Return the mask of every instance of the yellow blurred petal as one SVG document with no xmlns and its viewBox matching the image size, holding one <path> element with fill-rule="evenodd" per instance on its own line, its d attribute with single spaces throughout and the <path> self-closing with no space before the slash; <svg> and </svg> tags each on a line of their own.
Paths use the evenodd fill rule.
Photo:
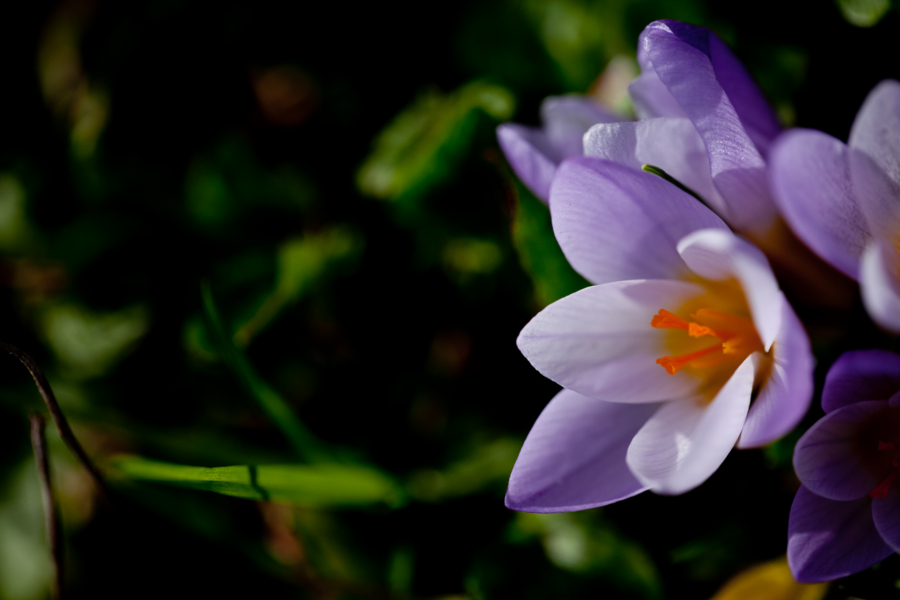
<svg viewBox="0 0 900 600">
<path fill-rule="evenodd" d="M 712 600 L 820 600 L 826 595 L 828 583 L 812 584 L 802 584 L 795 581 L 791 575 L 785 556 L 778 559 L 751 567 L 735 576 L 722 587 Z"/>
</svg>

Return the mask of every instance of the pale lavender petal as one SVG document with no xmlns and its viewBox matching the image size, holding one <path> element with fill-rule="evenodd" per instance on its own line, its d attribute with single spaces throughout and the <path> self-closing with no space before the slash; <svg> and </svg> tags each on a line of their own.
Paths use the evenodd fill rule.
<svg viewBox="0 0 900 600">
<path fill-rule="evenodd" d="M 891 486 L 886 498 L 872 498 L 872 515 L 875 526 L 884 541 L 896 552 L 900 552 L 900 483 Z"/>
<path fill-rule="evenodd" d="M 652 68 L 652 64 L 644 68 L 642 74 L 630 84 L 629 91 L 637 116 L 642 119 L 661 117 L 686 118 L 687 116 L 684 111 Z"/>
<path fill-rule="evenodd" d="M 777 122 L 747 73 L 726 47 L 709 30 L 673 21 L 658 21 L 651 24 L 642 32 L 639 43 L 660 79 L 696 127 L 708 150 L 713 181 L 731 209 L 731 224 L 740 229 L 763 232 L 770 227 L 776 215 L 775 208 L 769 195 L 763 155 L 768 142 L 777 130 Z"/>
<path fill-rule="evenodd" d="M 560 166 L 551 191 L 551 211 L 554 233 L 570 264 L 591 282 L 598 283 L 634 279 L 674 279 L 688 272 L 676 249 L 676 243 L 690 232 L 704 228 L 728 229 L 721 219 L 696 199 L 660 177 L 609 161 L 583 157 L 568 159 Z"/>
<path fill-rule="evenodd" d="M 550 402 L 538 418 L 527 437 L 512 471 L 505 503 L 508 508 L 529 512 L 556 512 L 582 510 L 608 504 L 635 495 L 647 489 L 632 475 L 625 462 L 626 451 L 633 437 L 658 408 L 658 404 L 640 404 L 636 405 L 611 403 L 586 397 L 569 390 L 562 390 Z"/>
<path fill-rule="evenodd" d="M 871 157 L 884 173 L 886 173 L 895 186 L 900 186 L 900 83 L 893 80 L 884 80 L 870 92 L 859 111 L 851 130 L 849 145 L 864 152 Z"/>
<path fill-rule="evenodd" d="M 704 145 L 691 121 L 685 118 L 654 118 L 638 121 L 595 125 L 584 136 L 584 156 L 609 160 L 639 169 L 646 164 L 657 166 L 678 181 L 695 192 L 721 216 L 728 220 L 727 206 L 712 182 L 708 156 Z"/>
<path fill-rule="evenodd" d="M 861 431 L 875 419 L 880 418 L 881 413 L 888 414 L 887 402 L 881 401 L 867 401 L 849 405 L 830 413 L 818 421 L 800 438 L 795 447 L 793 462 L 798 478 L 815 494 L 836 501 L 847 501 L 864 497 L 882 481 L 887 473 L 872 469 L 869 465 L 878 465 L 884 451 L 879 451 L 877 438 L 868 443 L 861 439 Z"/>
<path fill-rule="evenodd" d="M 701 484 L 720 466 L 738 439 L 748 410 L 754 379 L 754 368 L 752 358 L 748 357 L 736 370 L 712 401 L 708 402 L 703 398 L 693 398 L 666 403 L 652 416 L 634 438 L 627 451 L 627 463 L 639 481 L 657 493 L 668 494 L 681 494 Z"/>
<path fill-rule="evenodd" d="M 556 172 L 558 162 L 556 152 L 542 130 L 515 124 L 502 124 L 497 129 L 497 136 L 499 144 L 505 155 L 512 169 L 522 182 L 541 200 L 548 203 L 550 185 Z"/>
<path fill-rule="evenodd" d="M 579 156 L 583 154 L 583 136 L 594 124 L 618 122 L 620 118 L 596 105 L 586 96 L 569 95 L 571 96 L 548 97 L 543 103 L 541 109 L 543 129 L 552 147 L 556 149 L 559 160 L 573 156 Z"/>
<path fill-rule="evenodd" d="M 517 340 L 518 348 L 534 367 L 545 376 L 566 388 L 593 398 L 614 402 L 652 402 L 684 397 L 695 392 L 698 380 L 686 373 L 671 376 L 655 360 L 667 354 L 664 331 L 650 327 L 652 317 L 664 306 L 677 306 L 704 291 L 700 286 L 679 281 L 652 280 L 618 282 L 585 288 L 550 305 L 534 317 L 523 329 Z"/>
<path fill-rule="evenodd" d="M 900 271 L 900 259 L 897 248 L 885 241 L 875 239 L 871 241 L 864 252 L 861 270 L 860 284 L 863 301 L 868 313 L 877 324 L 895 333 L 900 332 L 900 283 L 897 278 Z"/>
<path fill-rule="evenodd" d="M 788 302 L 782 302 L 782 318 L 781 327 L 770 350 L 771 370 L 767 380 L 762 383 L 758 395 L 751 406 L 737 448 L 759 447 L 781 438 L 795 427 L 805 415 L 810 405 L 813 392 L 813 373 L 815 365 L 808 337 L 801 323 Z M 756 354 L 757 360 L 767 360 Z"/>
<path fill-rule="evenodd" d="M 830 500 L 817 496 L 802 485 L 796 495 L 789 515 L 787 558 L 792 572 L 796 581 L 808 583 L 828 581 L 849 575 L 866 569 L 888 557 L 893 551 L 882 539 L 874 526 L 870 498 L 844 502 Z"/>
<path fill-rule="evenodd" d="M 827 373 L 822 394 L 822 408 L 827 414 L 840 408 L 859 402 L 874 400 L 888 400 L 900 390 L 900 356 L 884 350 L 860 350 L 845 353 L 838 358 Z"/>
<path fill-rule="evenodd" d="M 678 243 L 678 251 L 690 269 L 699 276 L 712 280 L 736 279 L 741 285 L 757 331 L 764 346 L 768 351 L 782 326 L 782 305 L 786 302 L 764 255 L 758 248 L 727 231 L 717 230 L 701 230 L 688 235 Z"/>
<path fill-rule="evenodd" d="M 770 180 L 773 196 L 785 219 L 798 237 L 823 259 L 853 279 L 858 278 L 860 260 L 871 233 L 853 190 L 847 146 L 838 140 L 819 131 L 798 129 L 787 132 L 776 141 L 770 156 Z"/>
<path fill-rule="evenodd" d="M 900 234 L 900 186 L 892 180 L 874 161 L 869 155 L 858 149 L 850 147 L 848 155 L 854 194 L 866 219 L 870 232 L 876 237 L 894 242 Z"/>
</svg>

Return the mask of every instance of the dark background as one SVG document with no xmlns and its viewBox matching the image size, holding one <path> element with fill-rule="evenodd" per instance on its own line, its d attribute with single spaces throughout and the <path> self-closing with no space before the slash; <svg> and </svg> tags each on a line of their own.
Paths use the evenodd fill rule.
<svg viewBox="0 0 900 600">
<path fill-rule="evenodd" d="M 501 501 L 518 447 L 556 387 L 532 369 L 514 346 L 518 331 L 553 294 L 540 288 L 540 271 L 520 258 L 523 207 L 493 135 L 502 119 L 537 125 L 540 102 L 547 95 L 586 92 L 612 57 L 633 57 L 638 34 L 654 18 L 674 18 L 709 26 L 726 40 L 758 80 L 786 125 L 815 127 L 845 140 L 858 106 L 878 80 L 900 77 L 900 14 L 892 8 L 872 28 L 855 27 L 833 3 L 576 0 L 461 2 L 450 5 L 176 1 L 7 3 L 0 11 L 0 338 L 31 353 L 44 369 L 85 448 L 110 475 L 112 506 L 103 505 L 54 432 L 47 432 L 66 536 L 68 597 L 112 598 L 237 596 L 293 598 L 710 598 L 725 581 L 747 567 L 784 555 L 788 511 L 797 485 L 789 461 L 797 434 L 765 450 L 734 452 L 708 483 L 681 497 L 642 496 L 584 513 L 538 516 L 510 512 Z M 202 305 L 202 281 L 206 281 L 241 352 L 323 445 L 391 476 L 407 491 L 405 502 L 349 507 L 278 505 L 118 477 L 110 459 L 121 453 L 196 466 L 296 463 L 299 457 L 222 357 Z M 48 594 L 49 574 L 26 416 L 42 406 L 27 372 L 10 356 L 0 368 L 0 599 L 41 598 Z M 891 344 L 858 315 L 854 331 L 813 338 L 819 383 L 838 352 L 854 346 Z M 830 590 L 831 596 L 894 597 L 895 558 Z M 470 81 L 510 104 L 492 111 L 465 104 Z M 393 175 L 389 188 L 374 186 L 365 173 Z"/>
</svg>

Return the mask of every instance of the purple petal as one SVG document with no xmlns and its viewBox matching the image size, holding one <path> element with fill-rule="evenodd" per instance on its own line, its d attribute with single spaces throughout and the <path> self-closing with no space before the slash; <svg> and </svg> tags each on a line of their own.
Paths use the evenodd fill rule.
<svg viewBox="0 0 900 600">
<path fill-rule="evenodd" d="M 827 414 L 838 409 L 858 402 L 889 399 L 900 390 L 900 356 L 884 350 L 859 350 L 845 353 L 838 358 L 827 373 L 822 394 L 822 408 Z"/>
<path fill-rule="evenodd" d="M 868 497 L 858 500 L 842 502 L 830 500 L 817 496 L 802 485 L 796 495 L 790 511 L 787 555 L 790 568 L 797 581 L 808 583 L 827 581 L 839 578 L 864 570 L 889 556 L 893 551 L 882 539 L 875 527 L 872 517 L 871 501 Z"/>
<path fill-rule="evenodd" d="M 504 124 L 497 127 L 497 134 L 498 142 L 514 172 L 527 187 L 541 200 L 548 203 L 550 185 L 557 171 L 556 150 L 552 146 L 546 135 L 542 130 L 514 124 Z"/>
<path fill-rule="evenodd" d="M 850 171 L 847 147 L 840 141 L 826 134 L 812 130 L 793 130 L 782 135 L 773 147 L 770 159 L 770 180 L 774 198 L 786 220 L 798 237 L 823 259 L 853 279 L 858 279 L 859 264 L 864 248 L 871 235 L 866 219 L 854 194 Z"/>
<path fill-rule="evenodd" d="M 550 402 L 538 418 L 527 437 L 511 474 L 505 505 L 511 509 L 529 512 L 556 512 L 582 510 L 608 504 L 637 494 L 647 489 L 630 472 L 625 461 L 626 451 L 632 438 L 659 406 L 655 404 L 630 405 L 604 402 L 583 396 L 569 390 L 562 390 Z"/>
<path fill-rule="evenodd" d="M 695 199 L 660 177 L 612 162 L 590 158 L 574 158 L 565 161 L 560 167 L 551 190 L 551 211 L 554 233 L 570 264 L 591 282 L 598 283 L 635 279 L 674 279 L 687 272 L 684 263 L 676 250 L 677 241 L 694 230 L 705 228 L 727 229 L 721 219 Z"/>
<path fill-rule="evenodd" d="M 872 498 L 872 515 L 875 526 L 882 539 L 896 552 L 900 552 L 900 483 L 891 486 L 886 498 Z"/>
<path fill-rule="evenodd" d="M 864 305 L 874 321 L 882 327 L 896 333 L 900 333 L 900 283 L 897 275 L 900 270 L 900 257 L 896 248 L 891 244 L 881 240 L 872 240 L 864 252 L 861 269 L 860 285 Z"/>
<path fill-rule="evenodd" d="M 871 429 L 872 422 L 887 415 L 888 407 L 885 401 L 866 401 L 849 405 L 828 414 L 813 425 L 800 439 L 795 448 L 793 460 L 795 470 L 800 480 L 815 494 L 836 501 L 848 501 L 864 497 L 882 482 L 887 473 L 876 468 L 884 465 L 884 451 L 879 451 L 877 434 L 867 435 L 867 429 Z"/>
<path fill-rule="evenodd" d="M 895 187 L 900 185 L 900 83 L 893 80 L 884 80 L 870 92 L 859 111 L 851 130 L 849 145 L 864 152 L 889 176 Z"/>
<path fill-rule="evenodd" d="M 813 374 L 815 362 L 811 352 L 809 340 L 801 323 L 787 301 L 783 302 L 781 326 L 771 349 L 771 373 L 763 383 L 757 397 L 751 406 L 737 448 L 759 447 L 775 441 L 789 432 L 802 420 L 810 405 L 813 392 Z"/>
<path fill-rule="evenodd" d="M 602 109 L 584 96 L 569 95 L 571 96 L 549 97 L 543 101 L 541 109 L 543 128 L 550 143 L 557 151 L 558 161 L 573 156 L 579 156 L 583 154 L 583 135 L 594 125 L 600 123 L 611 123 L 621 121 L 619 117 Z"/>
<path fill-rule="evenodd" d="M 720 466 L 738 439 L 748 410 L 754 377 L 753 361 L 749 357 L 736 370 L 711 402 L 701 398 L 692 398 L 665 403 L 647 422 L 634 438 L 628 449 L 627 463 L 637 478 L 655 492 L 666 494 L 681 494 L 701 484 Z"/>
<path fill-rule="evenodd" d="M 617 282 L 583 289 L 552 304 L 536 315 L 524 328 L 517 339 L 518 348 L 534 367 L 545 376 L 566 388 L 593 398 L 614 402 L 652 402 L 684 397 L 695 392 L 697 380 L 686 373 L 687 377 L 669 375 L 655 360 L 667 354 L 664 331 L 650 327 L 651 318 L 664 306 L 676 306 L 704 291 L 698 285 L 676 281 L 652 280 Z"/>
<path fill-rule="evenodd" d="M 745 230 L 764 231 L 771 225 L 776 213 L 768 192 L 763 153 L 778 130 L 777 120 L 747 73 L 722 42 L 708 30 L 674 21 L 658 21 L 650 24 L 642 33 L 639 44 L 656 73 L 696 127 L 708 150 L 713 180 L 731 208 L 733 226 Z"/>
<path fill-rule="evenodd" d="M 712 280 L 737 279 L 745 295 L 756 329 L 765 348 L 769 349 L 781 328 L 782 316 L 781 305 L 786 302 L 764 255 L 759 249 L 727 231 L 715 230 L 700 230 L 687 236 L 678 243 L 678 251 L 690 269 L 701 277 Z"/>
<path fill-rule="evenodd" d="M 584 155 L 609 160 L 639 169 L 646 163 L 661 168 L 678 181 L 700 195 L 718 214 L 727 216 L 727 206 L 715 187 L 710 174 L 709 159 L 704 145 L 692 123 L 687 118 L 654 118 L 640 121 L 594 125 L 584 136 Z"/>
<path fill-rule="evenodd" d="M 893 241 L 900 230 L 900 204 L 897 200 L 900 196 L 900 185 L 894 182 L 888 174 L 880 168 L 870 156 L 862 151 L 851 146 L 849 150 L 849 164 L 854 194 L 864 215 L 871 234 L 879 238 Z"/>
<path fill-rule="evenodd" d="M 629 85 L 629 93 L 632 99 L 636 114 L 641 119 L 661 117 L 686 118 L 687 115 L 652 68 L 651 64 Z"/>
</svg>

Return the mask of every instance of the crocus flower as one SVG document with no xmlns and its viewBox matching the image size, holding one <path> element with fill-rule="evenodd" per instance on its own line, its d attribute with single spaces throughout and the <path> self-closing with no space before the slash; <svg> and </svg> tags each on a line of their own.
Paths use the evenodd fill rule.
<svg viewBox="0 0 900 600">
<path fill-rule="evenodd" d="M 542 129 L 515 124 L 501 124 L 497 130 L 498 141 L 512 169 L 525 185 L 539 198 L 545 202 L 549 201 L 549 189 L 559 163 L 566 158 L 583 155 L 583 136 L 588 129 L 597 123 L 617 122 L 620 118 L 606 111 L 585 96 L 571 95 L 546 98 L 541 107 Z"/>
<path fill-rule="evenodd" d="M 838 359 L 827 374 L 822 397 L 822 407 L 826 414 L 802 436 L 795 447 L 794 466 L 802 484 L 794 500 L 789 517 L 788 561 L 795 578 L 803 583 L 835 579 L 866 569 L 895 552 L 900 552 L 900 482 L 894 483 L 900 469 L 900 356 L 881 350 L 847 352 Z"/>
<path fill-rule="evenodd" d="M 812 359 L 806 334 L 778 286 L 762 252 L 731 233 L 721 219 L 694 198 L 659 177 L 609 161 L 582 157 L 562 162 L 551 189 L 550 206 L 555 236 L 572 266 L 594 284 L 552 304 L 534 317 L 517 338 L 520 350 L 536 369 L 565 388 L 544 409 L 528 436 L 511 475 L 506 504 L 513 509 L 535 512 L 578 510 L 608 504 L 647 490 L 676 495 L 699 485 L 717 469 L 732 448 L 761 446 L 787 433 L 806 413 L 812 390 Z"/>
<path fill-rule="evenodd" d="M 595 125 L 584 138 L 584 155 L 612 160 L 636 167 L 647 164 L 659 167 L 682 184 L 693 190 L 733 228 L 763 241 L 775 225 L 777 214 L 768 189 L 766 163 L 769 146 L 780 130 L 776 116 L 744 67 L 721 40 L 708 29 L 671 20 L 662 20 L 649 24 L 639 38 L 638 59 L 643 73 L 631 84 L 630 91 L 639 121 Z"/>
<path fill-rule="evenodd" d="M 891 331 L 900 332 L 900 185 L 900 83 L 888 80 L 881 83 L 870 92 L 855 119 L 847 145 L 825 133 L 806 129 L 791 130 L 778 139 L 772 150 L 770 175 L 773 192 L 786 220 L 798 237 L 827 262 L 850 277 L 859 281 L 865 306 L 874 321 Z"/>
</svg>

